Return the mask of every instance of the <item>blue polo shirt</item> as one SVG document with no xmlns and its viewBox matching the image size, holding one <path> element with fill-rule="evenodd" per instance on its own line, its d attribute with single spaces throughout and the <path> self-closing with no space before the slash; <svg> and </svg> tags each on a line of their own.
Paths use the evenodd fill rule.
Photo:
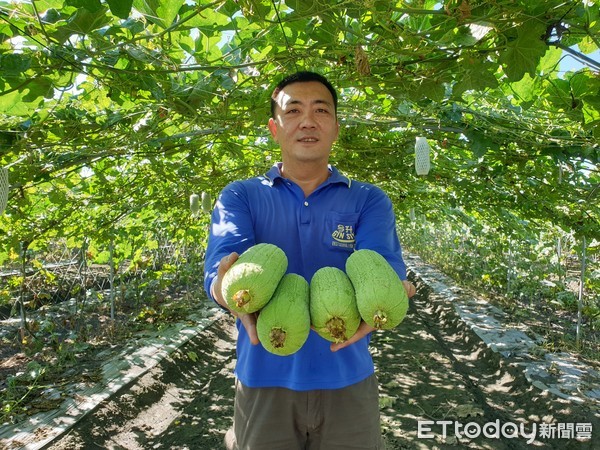
<svg viewBox="0 0 600 450">
<path fill-rule="evenodd" d="M 300 274 L 309 282 L 316 271 L 323 266 L 332 266 L 344 270 L 346 259 L 356 249 L 370 248 L 383 255 L 402 279 L 406 279 L 406 269 L 402 257 L 391 200 L 381 189 L 373 185 L 349 179 L 330 166 L 330 177 L 306 198 L 299 185 L 281 176 L 278 162 L 263 176 L 231 183 L 221 192 L 212 215 L 212 220 L 205 261 L 205 289 L 210 297 L 210 287 L 216 276 L 218 264 L 222 257 L 234 251 L 240 254 L 252 245 L 263 242 L 278 245 L 288 257 L 288 273 Z M 374 373 L 374 366 L 368 348 L 370 336 L 336 352 L 331 352 L 330 343 L 312 330 L 304 346 L 297 352 L 288 356 L 275 355 L 266 351 L 261 344 L 251 345 L 244 328 L 238 319 L 237 360 L 235 374 L 244 385 L 252 387 L 284 387 L 294 390 L 337 389 L 359 382 Z"/>
</svg>

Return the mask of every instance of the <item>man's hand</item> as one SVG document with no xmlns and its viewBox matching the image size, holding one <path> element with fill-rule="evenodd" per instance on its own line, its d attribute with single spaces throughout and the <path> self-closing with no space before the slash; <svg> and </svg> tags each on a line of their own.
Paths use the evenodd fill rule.
<svg viewBox="0 0 600 450">
<path fill-rule="evenodd" d="M 358 341 L 372 332 L 376 330 L 376 328 L 372 327 L 363 321 L 361 321 L 358 329 L 354 335 L 346 341 L 339 343 L 333 343 L 330 348 L 333 353 L 352 344 Z M 414 285 L 410 282 L 404 279 L 402 282 L 409 298 L 415 295 L 416 289 Z"/>
<path fill-rule="evenodd" d="M 219 264 L 216 281 L 213 283 L 211 291 L 213 298 L 222 306 L 231 312 L 235 316 L 239 318 L 247 333 L 252 344 L 257 345 L 259 341 L 256 329 L 256 324 L 257 314 L 255 313 L 249 314 L 239 313 L 230 309 L 221 291 L 222 285 L 222 280 L 225 274 L 239 257 L 238 253 L 232 251 L 232 253 L 222 258 Z"/>
<path fill-rule="evenodd" d="M 246 314 L 244 313 L 239 313 L 232 311 L 232 314 L 236 315 L 240 320 L 244 327 L 252 344 L 256 345 L 260 343 L 258 336 L 256 327 L 257 317 L 257 313 Z"/>
<path fill-rule="evenodd" d="M 362 320 L 358 329 L 354 335 L 346 341 L 339 343 L 335 343 L 331 344 L 330 348 L 333 353 L 352 344 L 358 341 L 370 333 L 376 330 L 376 328 L 372 327 Z"/>
<path fill-rule="evenodd" d="M 416 289 L 412 282 L 411 282 L 407 280 L 403 280 L 402 282 L 407 293 L 408 298 L 410 298 L 414 296 L 416 292 Z"/>
</svg>

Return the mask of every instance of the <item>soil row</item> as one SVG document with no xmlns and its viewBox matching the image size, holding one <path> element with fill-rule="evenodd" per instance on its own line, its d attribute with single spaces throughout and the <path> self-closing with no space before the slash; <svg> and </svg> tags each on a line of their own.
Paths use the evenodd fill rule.
<svg viewBox="0 0 600 450">
<path fill-rule="evenodd" d="M 456 312 L 446 293 L 434 290 L 413 273 L 412 278 L 418 288 L 405 321 L 393 331 L 374 333 L 371 346 L 379 380 L 382 427 L 388 450 L 436 448 L 441 449 L 524 449 L 532 446 L 553 449 L 594 449 L 593 436 L 600 426 L 598 403 L 577 403 L 558 397 L 531 384 L 517 361 L 493 351 L 469 328 Z M 79 448 L 148 449 L 219 449 L 232 418 L 236 330 L 231 317 L 223 316 L 135 382 L 120 391 L 79 422 L 70 432 L 46 447 L 51 450 Z"/>
</svg>

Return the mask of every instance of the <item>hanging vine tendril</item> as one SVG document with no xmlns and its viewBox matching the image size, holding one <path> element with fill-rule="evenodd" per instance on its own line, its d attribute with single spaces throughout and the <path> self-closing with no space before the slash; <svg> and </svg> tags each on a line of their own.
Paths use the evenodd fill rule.
<svg viewBox="0 0 600 450">
<path fill-rule="evenodd" d="M 285 31 L 279 12 L 278 6 L 276 5 L 275 0 L 271 0 L 272 3 L 276 13 L 277 21 L 281 29 L 283 37 L 285 41 L 288 51 L 292 54 L 294 53 L 293 49 L 290 44 L 286 34 Z M 294 66 L 297 72 L 299 70 L 295 56 L 293 59 Z"/>
</svg>

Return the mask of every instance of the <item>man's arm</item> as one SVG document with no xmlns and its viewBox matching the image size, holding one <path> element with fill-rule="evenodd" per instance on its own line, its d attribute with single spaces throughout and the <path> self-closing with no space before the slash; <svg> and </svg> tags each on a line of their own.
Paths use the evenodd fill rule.
<svg viewBox="0 0 600 450">
<path fill-rule="evenodd" d="M 402 252 L 396 229 L 396 221 L 392 203 L 388 196 L 380 188 L 374 188 L 362 212 L 356 234 L 356 250 L 366 248 L 376 251 L 382 255 L 394 269 L 402 281 L 408 297 L 412 297 L 416 292 L 414 285 L 406 279 L 406 267 L 402 257 Z M 339 343 L 331 344 L 331 350 L 335 352 L 360 340 L 377 329 L 362 321 L 356 333 L 349 340 Z"/>
<path fill-rule="evenodd" d="M 386 194 L 380 188 L 373 186 L 369 191 L 369 196 L 362 209 L 356 229 L 355 244 L 355 250 L 366 249 L 373 250 L 381 254 L 397 273 L 401 280 L 406 280 L 407 276 L 405 263 L 402 257 L 402 251 L 397 232 L 395 215 L 392 202 Z"/>
<path fill-rule="evenodd" d="M 256 314 L 243 314 L 232 311 L 228 306 L 221 292 L 222 281 L 225 274 L 237 259 L 241 253 L 254 244 L 254 232 L 251 217 L 243 191 L 240 186 L 234 183 L 223 190 L 217 201 L 215 208 L 212 214 L 208 244 L 205 257 L 205 278 L 204 287 L 209 297 L 219 305 L 229 311 L 240 320 L 247 332 L 250 340 L 254 345 L 259 343 L 256 331 Z"/>
<path fill-rule="evenodd" d="M 240 254 L 254 244 L 254 231 L 249 207 L 243 186 L 236 182 L 229 185 L 220 193 L 212 213 L 207 247 L 205 255 L 204 274 L 204 287 L 207 294 L 213 301 L 218 300 L 212 295 L 218 290 L 213 288 L 217 278 L 219 268 L 223 258 L 233 253 Z"/>
</svg>

